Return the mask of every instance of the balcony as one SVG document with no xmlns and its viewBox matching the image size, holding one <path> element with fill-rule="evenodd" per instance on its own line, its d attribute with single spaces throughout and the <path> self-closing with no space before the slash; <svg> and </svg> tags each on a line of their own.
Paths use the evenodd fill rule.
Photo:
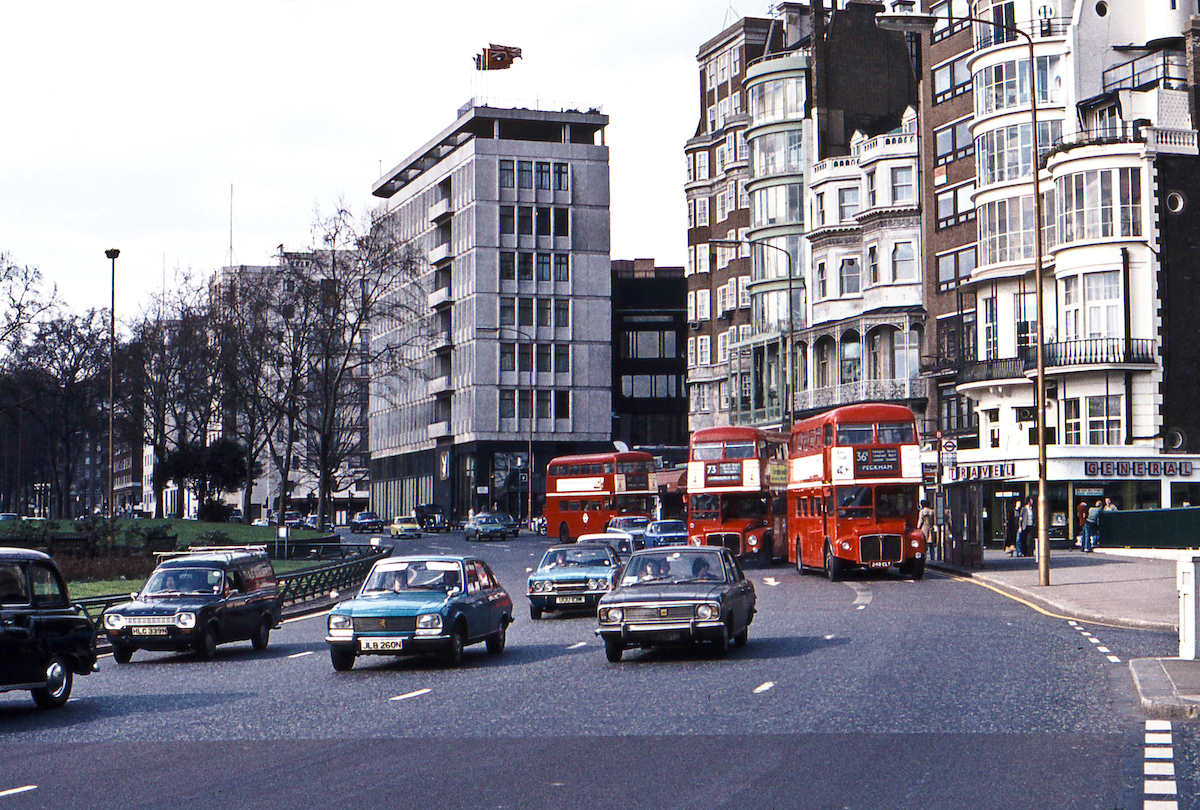
<svg viewBox="0 0 1200 810">
<path fill-rule="evenodd" d="M 1104 93 L 1108 93 L 1117 90 L 1139 90 L 1158 85 L 1165 87 L 1185 88 L 1187 78 L 1187 60 L 1183 53 L 1171 51 L 1162 51 L 1155 53 L 1141 56 L 1122 64 L 1104 70 L 1102 76 Z"/>
<path fill-rule="evenodd" d="M 452 201 L 448 198 L 437 201 L 429 207 L 429 218 L 431 222 L 437 222 L 451 216 L 454 212 Z"/>
<path fill-rule="evenodd" d="M 920 373 L 936 376 L 956 371 L 963 362 L 959 355 L 928 355 L 920 357 Z"/>
<path fill-rule="evenodd" d="M 806 411 L 864 402 L 902 402 L 911 400 L 928 398 L 928 381 L 918 378 L 904 378 L 902 379 L 888 379 L 862 380 L 850 383 L 799 391 L 795 395 L 795 403 L 797 411 Z"/>
<path fill-rule="evenodd" d="M 430 439 L 438 439 L 450 436 L 450 422 L 445 421 L 430 423 L 427 427 L 427 437 Z"/>
<path fill-rule="evenodd" d="M 451 246 L 449 242 L 436 245 L 429 253 L 428 260 L 430 264 L 435 265 L 453 258 Z"/>
<path fill-rule="evenodd" d="M 1146 141 L 1145 127 L 1136 124 L 1123 122 L 1115 122 L 1109 125 L 1094 129 L 1082 130 L 1066 135 L 1051 147 L 1043 159 L 1047 162 L 1054 155 L 1085 146 L 1105 146 L 1117 144 L 1125 144 L 1142 143 Z"/>
<path fill-rule="evenodd" d="M 445 375 L 430 379 L 427 383 L 427 393 L 431 395 L 438 395 L 453 392 L 453 387 L 450 375 Z"/>
<path fill-rule="evenodd" d="M 1193 155 L 1200 154 L 1198 146 L 1197 131 L 1192 129 L 1175 129 L 1155 127 L 1148 127 L 1143 129 L 1147 152 L 1158 153 Z"/>
<path fill-rule="evenodd" d="M 447 351 L 453 347 L 453 343 L 452 338 L 449 332 L 443 332 L 435 334 L 431 337 L 429 347 L 430 351 L 436 352 Z"/>
<path fill-rule="evenodd" d="M 1044 363 L 1047 368 L 1061 368 L 1071 366 L 1156 365 L 1154 339 L 1095 338 L 1083 340 L 1047 343 L 1044 349 Z M 1028 379 L 1036 374 L 1036 355 L 1032 347 L 1022 349 L 1019 357 L 993 359 L 966 363 L 958 370 L 957 381 L 958 385 L 1004 380 Z"/>
<path fill-rule="evenodd" d="M 1069 31 L 1071 19 L 1063 17 L 1047 17 L 1031 20 L 1018 22 L 1015 27 L 1027 33 L 1035 40 L 1065 37 Z M 975 37 L 976 51 L 1009 43 L 1018 44 L 1022 47 L 1027 47 L 1026 39 L 1011 31 L 996 27 L 990 23 L 976 23 Z"/>
<path fill-rule="evenodd" d="M 428 296 L 428 303 L 429 307 L 435 309 L 452 303 L 451 291 L 448 286 L 433 291 Z"/>
<path fill-rule="evenodd" d="M 1018 380 L 1025 381 L 1025 360 L 1022 356 L 1012 358 L 992 359 L 965 363 L 958 371 L 956 382 L 960 385 L 1001 380 Z"/>
</svg>

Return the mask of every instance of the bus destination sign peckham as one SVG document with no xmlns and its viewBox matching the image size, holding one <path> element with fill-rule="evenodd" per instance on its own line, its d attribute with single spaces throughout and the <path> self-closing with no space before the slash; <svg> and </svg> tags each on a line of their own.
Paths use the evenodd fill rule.
<svg viewBox="0 0 1200 810">
<path fill-rule="evenodd" d="M 855 449 L 854 454 L 855 477 L 867 477 L 898 476 L 900 472 L 900 456 L 899 449 L 895 447 L 867 449 Z"/>
</svg>

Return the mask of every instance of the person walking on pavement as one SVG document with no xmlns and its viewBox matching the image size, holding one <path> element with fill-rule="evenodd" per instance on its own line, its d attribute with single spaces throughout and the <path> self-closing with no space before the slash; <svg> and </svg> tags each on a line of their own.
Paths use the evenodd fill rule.
<svg viewBox="0 0 1200 810">
<path fill-rule="evenodd" d="M 1022 512 L 1021 502 L 1018 498 L 1014 503 L 1013 509 L 1007 514 L 1006 527 L 1006 552 L 1009 556 L 1013 556 L 1017 551 L 1017 545 L 1019 541 L 1019 530 Z"/>
<path fill-rule="evenodd" d="M 1019 544 L 1017 556 L 1024 557 L 1031 557 L 1032 535 L 1035 528 L 1034 506 L 1034 499 L 1031 495 L 1026 502 L 1021 514 L 1021 525 L 1019 539 Z"/>
<path fill-rule="evenodd" d="M 1091 552 L 1098 541 L 1099 537 L 1099 516 L 1103 508 L 1103 502 L 1098 500 L 1089 508 L 1084 525 L 1083 546 L 1083 552 Z"/>
<path fill-rule="evenodd" d="M 928 500 L 921 500 L 918 518 L 917 529 L 923 533 L 926 543 L 926 552 L 927 556 L 932 556 L 932 550 L 934 547 L 934 532 L 935 514 L 933 509 L 929 505 Z"/>
<path fill-rule="evenodd" d="M 1086 500 L 1079 500 L 1077 507 L 1077 526 L 1079 530 L 1079 545 L 1081 550 L 1084 548 L 1083 543 L 1083 534 L 1087 516 L 1090 506 Z"/>
</svg>

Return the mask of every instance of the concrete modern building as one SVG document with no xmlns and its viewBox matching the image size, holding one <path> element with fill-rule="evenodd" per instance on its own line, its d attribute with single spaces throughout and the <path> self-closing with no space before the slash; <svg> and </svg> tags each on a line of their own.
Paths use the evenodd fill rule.
<svg viewBox="0 0 1200 810">
<path fill-rule="evenodd" d="M 428 260 L 421 282 L 430 310 L 425 323 L 385 325 L 374 333 L 373 340 L 393 340 L 400 329 L 425 329 L 429 349 L 415 359 L 423 378 L 397 386 L 383 378 L 372 382 L 370 405 L 371 506 L 382 515 L 404 514 L 423 503 L 436 502 L 461 518 L 472 508 L 493 505 L 525 517 L 533 485 L 533 514 L 539 512 L 546 464 L 553 455 L 611 447 L 612 414 L 611 291 L 608 150 L 602 137 L 609 118 L 597 111 L 514 109 L 477 106 L 472 102 L 460 109 L 457 120 L 383 175 L 372 189 L 405 238 Z"/>
</svg>

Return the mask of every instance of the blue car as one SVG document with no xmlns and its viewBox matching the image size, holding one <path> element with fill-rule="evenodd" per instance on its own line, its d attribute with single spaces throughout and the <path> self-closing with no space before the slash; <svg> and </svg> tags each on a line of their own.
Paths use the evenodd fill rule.
<svg viewBox="0 0 1200 810">
<path fill-rule="evenodd" d="M 650 523 L 644 534 L 645 546 L 649 548 L 671 545 L 688 545 L 688 536 L 685 522 L 681 520 L 660 520 Z"/>
<path fill-rule="evenodd" d="M 609 546 L 597 543 L 555 546 L 547 550 L 538 568 L 529 578 L 527 593 L 530 603 L 531 619 L 539 620 L 544 611 L 595 609 L 601 597 L 610 591 L 619 579 L 623 566 L 617 555 Z"/>
<path fill-rule="evenodd" d="M 395 656 L 426 653 L 440 654 L 449 666 L 460 664 L 465 646 L 482 641 L 490 654 L 498 654 L 505 649 L 507 626 L 513 622 L 513 602 L 485 562 L 473 557 L 443 555 L 390 558 L 376 562 L 356 597 L 334 607 L 328 618 L 326 641 L 330 644 L 331 663 L 336 671 L 349 671 L 359 655 Z"/>
</svg>

